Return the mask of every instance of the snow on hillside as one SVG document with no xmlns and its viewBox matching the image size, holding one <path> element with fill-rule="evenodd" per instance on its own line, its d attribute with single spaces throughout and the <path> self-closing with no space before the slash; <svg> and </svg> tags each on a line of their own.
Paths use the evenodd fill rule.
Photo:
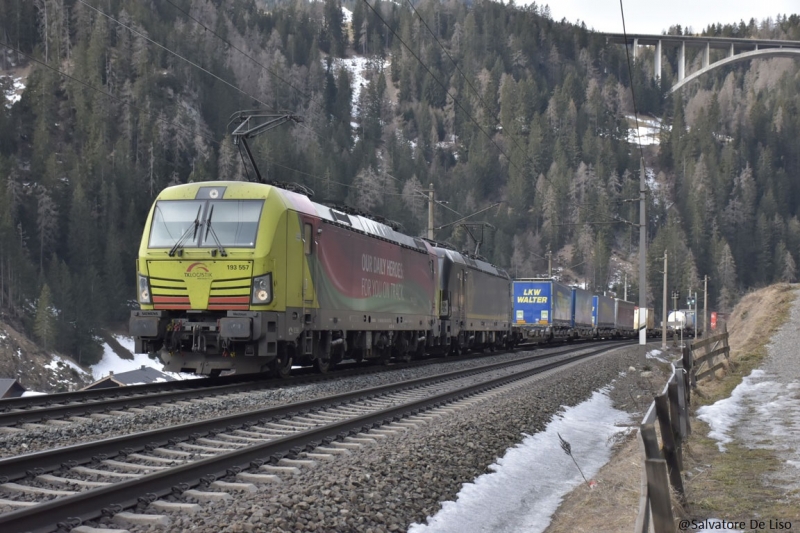
<svg viewBox="0 0 800 533">
<path fill-rule="evenodd" d="M 382 68 L 389 68 L 390 64 L 388 60 L 384 60 L 359 56 L 344 58 L 334 58 L 332 68 L 334 72 L 340 68 L 345 68 L 349 73 L 351 80 L 352 98 L 351 103 L 354 117 L 360 117 L 360 112 L 359 103 L 361 92 L 367 85 L 366 74 L 371 69 L 379 68 L 383 61 Z M 323 66 L 326 66 L 326 59 L 322 58 Z"/>
<path fill-rule="evenodd" d="M 191 379 L 202 377 L 191 374 L 164 372 L 161 362 L 150 358 L 147 354 L 135 354 L 133 338 L 120 335 L 114 335 L 114 337 L 124 348 L 133 354 L 133 359 L 121 359 L 107 343 L 103 343 L 104 355 L 100 362 L 92 366 L 92 374 L 95 380 L 108 376 L 110 372 L 117 374 L 138 369 L 144 366 L 151 367 L 172 377 L 178 380 Z"/>
<path fill-rule="evenodd" d="M 22 77 L 0 76 L 0 86 L 5 87 L 6 107 L 10 108 L 21 99 L 21 95 L 25 88 Z"/>
<path fill-rule="evenodd" d="M 657 118 L 646 117 L 642 116 L 638 116 L 638 130 L 636 126 L 637 122 L 633 115 L 628 115 L 627 118 L 630 125 L 628 140 L 631 143 L 641 143 L 641 145 L 658 145 L 660 140 L 659 135 L 661 127 L 661 120 Z"/>
</svg>

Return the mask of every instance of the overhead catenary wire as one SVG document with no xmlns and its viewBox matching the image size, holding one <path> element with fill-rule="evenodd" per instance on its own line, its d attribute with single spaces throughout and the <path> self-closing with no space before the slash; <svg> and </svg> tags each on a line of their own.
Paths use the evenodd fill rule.
<svg viewBox="0 0 800 533">
<path fill-rule="evenodd" d="M 414 6 L 411 0 L 406 0 L 411 9 L 417 16 L 439 46 L 450 60 L 476 96 L 485 110 L 489 109 L 488 105 L 469 79 L 464 73 L 446 48 L 437 37 L 426 21 Z M 509 133 L 507 136 L 523 154 L 524 159 L 530 163 L 534 163 L 524 148 L 520 145 L 515 136 Z M 586 211 L 594 215 L 606 218 L 610 218 L 599 213 L 584 206 L 578 205 L 578 209 Z M 430 74 L 430 71 L 424 63 L 412 52 L 415 57 Z M 545 180 L 552 185 L 552 181 L 547 175 L 542 174 Z M 509 130 L 500 120 L 504 133 Z M 504 154 L 512 164 L 514 163 L 509 156 Z M 622 222 L 618 220 L 610 219 L 617 223 Z M 457 99 L 448 93 L 454 101 Z M 519 165 L 514 166 L 519 169 Z M 575 226 L 581 224 L 571 224 Z"/>
<path fill-rule="evenodd" d="M 628 49 L 628 44 L 623 4 L 623 0 L 620 0 L 620 7 L 625 45 L 625 49 L 630 83 L 636 130 L 636 137 L 641 159 L 641 164 L 644 165 L 644 157 L 639 130 L 640 130 L 639 125 L 638 112 L 636 104 L 636 98 L 632 71 L 632 67 L 629 50 Z"/>
<path fill-rule="evenodd" d="M 176 52 L 141 33 L 83 0 L 76 0 L 80 3 L 92 10 L 125 28 L 132 33 L 195 67 L 219 81 L 231 88 L 257 102 L 265 107 L 274 109 L 274 105 L 273 107 L 235 85 Z"/>
<path fill-rule="evenodd" d="M 479 130 L 495 147 L 508 160 L 511 165 L 515 166 L 518 170 L 522 171 L 524 170 L 515 163 L 467 110 L 461 103 L 448 89 L 444 83 L 435 76 L 431 70 L 411 48 L 388 23 L 373 6 L 369 4 L 368 0 L 363 0 L 367 6 L 408 51 L 426 71 L 430 75 L 433 80 L 443 88 L 445 92 Z"/>
<path fill-rule="evenodd" d="M 264 102 L 235 85 L 176 52 L 146 36 L 115 18 L 94 7 L 82 0 L 77 0 L 82 4 L 144 39 L 209 75 L 240 93 L 252 99 L 265 107 L 272 107 Z M 284 168 L 302 174 L 308 174 L 301 171 L 282 165 L 278 165 Z M 323 137 L 320 133 L 307 126 L 303 126 L 321 138 Z M 221 143 L 215 140 L 216 145 Z"/>
<path fill-rule="evenodd" d="M 132 103 L 116 96 L 102 89 L 100 89 L 38 59 L 5 42 L 0 42 L 0 44 L 14 51 L 32 61 L 87 88 L 99 93 L 123 105 L 128 105 L 133 109 L 138 111 L 147 113 L 156 120 L 170 125 L 194 135 L 198 133 L 216 145 L 220 145 L 221 142 L 208 133 L 203 132 L 201 127 L 198 132 L 179 124 L 174 121 L 164 118 L 152 111 L 139 108 Z"/>
<path fill-rule="evenodd" d="M 194 17 L 188 12 L 182 9 L 170 0 L 164 0 L 170 5 L 210 33 L 232 48 L 240 53 L 249 59 L 254 63 L 269 73 L 275 78 L 284 83 L 305 98 L 311 99 L 311 96 L 295 86 L 289 81 L 285 79 L 273 70 L 263 64 L 239 48 Z"/>
<path fill-rule="evenodd" d="M 469 79 L 464 73 L 446 48 L 437 37 L 423 17 L 416 9 L 411 0 L 407 0 L 407 3 L 431 35 L 435 41 L 447 56 L 462 77 L 477 97 L 484 109 L 489 111 L 488 105 Z M 514 136 L 509 133 L 508 138 L 512 140 L 518 149 L 520 149 L 524 155 L 523 157 L 532 163 L 530 158 L 526 153 L 525 149 L 521 146 Z M 504 134 L 508 130 L 500 119 L 498 121 L 503 129 Z"/>
</svg>

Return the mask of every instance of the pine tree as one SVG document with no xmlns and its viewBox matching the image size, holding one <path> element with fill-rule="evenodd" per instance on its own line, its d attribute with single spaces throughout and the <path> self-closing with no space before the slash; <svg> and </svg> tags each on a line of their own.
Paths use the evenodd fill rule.
<svg viewBox="0 0 800 533">
<path fill-rule="evenodd" d="M 717 273 L 716 278 L 717 284 L 720 288 L 718 303 L 719 311 L 726 312 L 731 310 L 735 302 L 737 293 L 737 282 L 736 265 L 727 242 L 724 242 L 721 248 L 720 256 L 716 266 Z"/>
<path fill-rule="evenodd" d="M 795 282 L 797 278 L 797 271 L 795 262 L 790 252 L 786 251 L 785 254 L 783 264 L 783 270 L 779 279 L 784 282 L 791 283 Z"/>
<path fill-rule="evenodd" d="M 47 350 L 52 348 L 55 332 L 55 321 L 51 305 L 51 293 L 48 285 L 44 283 L 38 300 L 35 319 L 34 331 L 37 337 L 42 344 L 44 349 Z"/>
</svg>

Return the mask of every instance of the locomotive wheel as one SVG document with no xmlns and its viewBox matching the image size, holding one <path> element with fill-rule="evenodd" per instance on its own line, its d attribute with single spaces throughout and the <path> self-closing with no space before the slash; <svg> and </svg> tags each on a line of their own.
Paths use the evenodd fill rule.
<svg viewBox="0 0 800 533">
<path fill-rule="evenodd" d="M 331 360 L 327 359 L 317 358 L 314 362 L 314 366 L 317 371 L 321 374 L 327 373 L 331 366 Z"/>
<path fill-rule="evenodd" d="M 290 355 L 286 353 L 281 353 L 272 363 L 272 369 L 276 377 L 283 379 L 290 378 L 293 359 Z"/>
<path fill-rule="evenodd" d="M 391 348 L 383 348 L 379 349 L 379 353 L 376 360 L 376 364 L 382 366 L 386 366 L 389 364 L 391 357 Z"/>
</svg>

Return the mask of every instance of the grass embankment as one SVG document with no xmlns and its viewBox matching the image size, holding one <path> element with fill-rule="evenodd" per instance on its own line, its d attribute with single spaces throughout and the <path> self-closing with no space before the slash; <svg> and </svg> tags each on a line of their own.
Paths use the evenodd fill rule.
<svg viewBox="0 0 800 533">
<path fill-rule="evenodd" d="M 719 452 L 716 441 L 708 437 L 708 425 L 692 417 L 693 433 L 684 448 L 684 463 L 688 505 L 687 514 L 693 518 L 716 518 L 733 520 L 770 519 L 790 520 L 800 526 L 800 490 L 788 491 L 769 482 L 769 474 L 787 468 L 771 449 L 750 449 L 734 441 L 726 446 L 726 452 Z M 701 382 L 693 395 L 692 411 L 703 405 L 708 405 L 730 396 L 732 392 L 753 369 L 758 368 L 768 353 L 767 346 L 773 335 L 789 318 L 791 304 L 795 296 L 792 286 L 782 284 L 769 287 L 749 294 L 743 298 L 734 311 L 728 324 L 730 339 L 732 365 L 721 379 Z"/>
</svg>

